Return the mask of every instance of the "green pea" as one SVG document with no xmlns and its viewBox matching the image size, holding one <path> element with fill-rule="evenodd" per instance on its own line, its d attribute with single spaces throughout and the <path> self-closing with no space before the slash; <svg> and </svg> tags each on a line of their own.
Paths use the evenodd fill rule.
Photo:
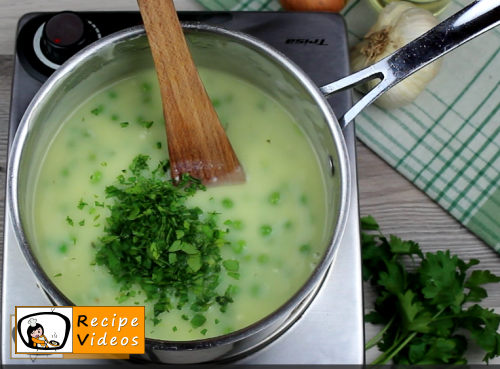
<svg viewBox="0 0 500 369">
<path fill-rule="evenodd" d="M 99 183 L 102 179 L 102 173 L 100 171 L 96 171 L 90 176 L 91 183 L 95 184 Z"/>
<path fill-rule="evenodd" d="M 281 194 L 278 192 L 273 192 L 269 197 L 269 202 L 274 205 L 279 203 L 281 198 Z"/>
<path fill-rule="evenodd" d="M 269 256 L 266 254 L 260 254 L 257 259 L 259 263 L 263 264 L 267 264 L 269 261 Z"/>
<path fill-rule="evenodd" d="M 299 247 L 299 249 L 301 253 L 308 254 L 310 252 L 311 248 L 309 244 L 304 244 Z"/>
<path fill-rule="evenodd" d="M 272 227 L 268 225 L 264 225 L 260 227 L 260 232 L 263 236 L 267 236 L 271 234 L 272 234 Z"/>
<path fill-rule="evenodd" d="M 241 288 L 240 287 L 235 285 L 231 285 L 229 288 L 229 292 L 231 296 L 234 296 L 240 294 L 241 290 Z"/>
<path fill-rule="evenodd" d="M 212 99 L 211 102 L 214 108 L 216 108 L 220 107 L 221 103 L 222 102 L 218 99 Z"/>
<path fill-rule="evenodd" d="M 215 213 L 209 213 L 209 218 L 215 222 L 216 223 L 218 223 L 220 217 L 219 214 L 214 212 Z M 210 231 L 210 228 L 208 227 L 207 226 L 206 231 Z"/>
<path fill-rule="evenodd" d="M 231 246 L 234 252 L 238 254 L 241 254 L 246 246 L 246 241 L 242 240 L 240 240 L 235 243 L 236 244 L 231 244 Z"/>
<path fill-rule="evenodd" d="M 102 112 L 104 111 L 104 107 L 103 105 L 99 105 L 98 107 L 92 110 L 91 109 L 91 113 L 97 116 L 98 115 Z"/>
<path fill-rule="evenodd" d="M 253 285 L 252 287 L 251 285 L 250 292 L 251 296 L 256 298 L 261 297 L 263 292 L 261 286 L 259 285 Z"/>
<path fill-rule="evenodd" d="M 222 205 L 226 208 L 233 208 L 234 206 L 234 204 L 232 200 L 228 198 L 226 198 L 222 200 Z"/>
<path fill-rule="evenodd" d="M 240 220 L 236 220 L 232 222 L 232 226 L 236 229 L 238 230 L 242 230 L 244 227 L 244 223 Z"/>
</svg>

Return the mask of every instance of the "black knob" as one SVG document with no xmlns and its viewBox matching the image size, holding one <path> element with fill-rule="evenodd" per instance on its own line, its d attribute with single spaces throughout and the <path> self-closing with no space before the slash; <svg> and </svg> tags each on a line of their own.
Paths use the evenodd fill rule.
<svg viewBox="0 0 500 369">
<path fill-rule="evenodd" d="M 62 12 L 55 15 L 46 22 L 43 31 L 41 39 L 41 45 L 42 51 L 47 58 L 51 61 L 58 64 L 62 64 L 74 54 L 92 42 L 96 40 L 95 34 L 87 21 L 81 18 L 78 14 L 71 12 Z"/>
</svg>

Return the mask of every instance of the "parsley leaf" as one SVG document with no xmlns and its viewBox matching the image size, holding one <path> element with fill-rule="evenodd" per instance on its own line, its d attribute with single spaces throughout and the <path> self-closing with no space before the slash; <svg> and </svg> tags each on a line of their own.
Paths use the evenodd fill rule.
<svg viewBox="0 0 500 369">
<path fill-rule="evenodd" d="M 190 322 L 193 328 L 195 328 L 195 329 L 201 326 L 206 322 L 206 317 L 202 314 L 198 313 L 194 315 Z"/>
<path fill-rule="evenodd" d="M 467 269 L 480 263 L 473 258 L 468 263 L 451 254 L 449 250 L 424 254 L 417 243 L 410 241 L 403 241 L 395 236 L 386 237 L 380 232 L 380 228 L 373 217 L 363 217 L 361 221 L 361 236 L 363 267 L 363 279 L 378 287 L 379 295 L 375 302 L 374 310 L 365 316 L 365 322 L 385 325 L 381 332 L 366 344 L 365 350 L 377 345 L 382 354 L 371 365 L 381 365 L 387 363 L 392 359 L 395 364 L 412 365 L 420 365 L 467 364 L 464 354 L 467 349 L 467 339 L 456 331 L 469 330 L 471 338 L 487 353 L 482 360 L 486 361 L 500 355 L 500 335 L 497 331 L 500 325 L 500 315 L 495 313 L 476 304 L 464 309 L 463 305 L 467 302 L 480 302 L 488 295 L 482 284 L 500 282 L 500 278 L 489 271 L 474 270 L 468 276 Z M 410 260 L 413 267 L 408 267 Z"/>
<path fill-rule="evenodd" d="M 152 121 L 142 121 L 141 124 L 144 128 L 148 129 L 152 127 L 150 126 L 152 126 L 154 122 Z"/>
<path fill-rule="evenodd" d="M 89 205 L 83 201 L 83 198 L 82 198 L 79 203 L 77 207 L 79 207 L 77 208 L 81 210 L 85 207 L 83 206 Z"/>
<path fill-rule="evenodd" d="M 237 272 L 239 269 L 239 262 L 236 260 L 225 260 L 223 263 L 224 268 L 229 271 L 232 272 Z"/>
</svg>

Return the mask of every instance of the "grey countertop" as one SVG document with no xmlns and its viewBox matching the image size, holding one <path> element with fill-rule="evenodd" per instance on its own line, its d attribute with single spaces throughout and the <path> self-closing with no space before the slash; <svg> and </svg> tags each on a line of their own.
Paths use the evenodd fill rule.
<svg viewBox="0 0 500 369">
<path fill-rule="evenodd" d="M 385 235 L 394 234 L 404 239 L 418 242 L 424 251 L 449 250 L 465 260 L 472 258 L 480 259 L 480 269 L 488 269 L 500 276 L 500 255 L 458 223 L 455 219 L 371 151 L 362 142 L 357 142 L 360 209 L 361 216 L 372 215 L 380 224 Z M 8 122 L 10 98 L 10 87 L 13 69 L 13 58 L 12 53 L 14 41 L 15 26 L 20 15 L 43 8 L 45 10 L 70 8 L 75 10 L 83 6 L 81 2 L 71 1 L 46 1 L 51 7 L 41 7 L 42 1 L 23 1 L 16 2 L 0 0 L 0 7 L 2 11 L 0 15 L 0 206 L 0 229 L 3 233 L 4 215 L 7 147 L 8 133 Z M 86 9 L 101 10 L 108 9 L 137 10 L 136 0 L 102 1 L 87 0 L 84 4 Z M 492 285 L 487 287 L 489 298 L 484 301 L 482 305 L 491 308 L 500 307 L 500 285 Z M 376 295 L 369 286 L 365 286 L 365 310 L 370 310 Z M 175 1 L 182 9 L 191 10 L 200 9 L 193 0 Z M 368 323 L 365 328 L 367 339 L 371 338 L 378 329 Z M 482 355 L 473 350 L 470 355 L 470 363 L 479 363 Z M 367 356 L 367 361 L 376 353 L 370 352 Z M 96 3 L 95 8 L 88 3 Z M 498 358 L 492 363 L 500 363 Z M 100 7 L 98 3 L 107 3 Z"/>
</svg>

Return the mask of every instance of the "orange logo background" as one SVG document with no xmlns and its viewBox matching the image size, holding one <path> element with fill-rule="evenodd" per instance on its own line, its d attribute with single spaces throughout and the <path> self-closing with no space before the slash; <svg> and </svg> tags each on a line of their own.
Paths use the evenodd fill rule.
<svg viewBox="0 0 500 369">
<path fill-rule="evenodd" d="M 145 307 L 73 307 L 73 354 L 143 354 L 145 351 Z"/>
</svg>

